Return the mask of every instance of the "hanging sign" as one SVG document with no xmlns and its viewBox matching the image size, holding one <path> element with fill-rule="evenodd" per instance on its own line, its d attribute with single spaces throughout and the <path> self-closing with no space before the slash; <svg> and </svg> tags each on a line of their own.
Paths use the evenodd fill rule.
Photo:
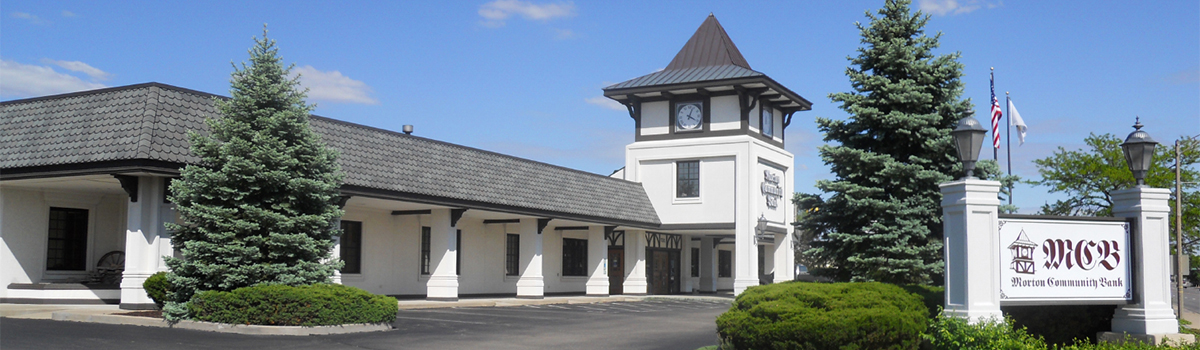
<svg viewBox="0 0 1200 350">
<path fill-rule="evenodd" d="M 1125 304 L 1132 300 L 1130 241 L 1130 226 L 1128 222 L 1111 220 L 1066 220 L 1039 218 L 1003 219 L 999 220 L 999 246 L 997 251 L 1001 268 L 1000 299 L 1002 305 L 1041 304 L 1052 303 Z"/>
</svg>

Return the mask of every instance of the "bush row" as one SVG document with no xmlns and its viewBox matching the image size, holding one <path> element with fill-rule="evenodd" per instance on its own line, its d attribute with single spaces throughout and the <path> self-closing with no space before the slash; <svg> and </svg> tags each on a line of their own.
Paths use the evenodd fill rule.
<svg viewBox="0 0 1200 350">
<path fill-rule="evenodd" d="M 1003 307 L 1007 321 L 971 325 L 960 319 L 940 315 L 941 307 L 944 303 L 944 290 L 939 287 L 917 286 L 897 286 L 879 283 L 831 283 L 789 282 L 749 288 L 737 297 L 729 311 L 718 317 L 717 325 L 723 348 L 742 349 L 928 349 L 932 350 L 985 349 L 1061 349 L 1065 350 L 1108 349 L 1164 349 L 1169 348 L 1134 343 L 1126 345 L 1093 344 L 1097 332 L 1108 331 L 1114 306 L 1063 306 Z M 1183 347 L 1189 349 L 1200 349 L 1200 343 Z M 1064 321 L 1063 314 L 1076 315 Z"/>
<path fill-rule="evenodd" d="M 215 291 L 204 291 L 196 294 L 188 304 L 189 313 L 194 320 L 222 323 L 238 324 L 304 326 L 316 326 L 371 323 L 389 323 L 394 321 L 398 310 L 398 304 L 394 298 L 370 293 L 357 288 L 336 284 L 315 284 L 304 286 L 264 285 L 241 288 L 229 292 Z"/>
</svg>

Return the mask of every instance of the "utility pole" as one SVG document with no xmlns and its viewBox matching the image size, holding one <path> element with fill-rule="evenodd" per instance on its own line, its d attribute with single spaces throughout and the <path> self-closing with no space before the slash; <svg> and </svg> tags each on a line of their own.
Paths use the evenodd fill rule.
<svg viewBox="0 0 1200 350">
<path fill-rule="evenodd" d="M 1175 140 L 1175 181 L 1176 187 L 1175 191 L 1176 203 L 1175 209 L 1176 215 L 1175 225 L 1176 241 L 1176 257 L 1177 255 L 1176 267 L 1177 303 L 1179 319 L 1183 319 L 1184 306 L 1183 269 L 1185 261 L 1185 255 L 1183 251 L 1182 222 L 1182 205 L 1181 160 L 1181 155 L 1180 140 Z"/>
</svg>

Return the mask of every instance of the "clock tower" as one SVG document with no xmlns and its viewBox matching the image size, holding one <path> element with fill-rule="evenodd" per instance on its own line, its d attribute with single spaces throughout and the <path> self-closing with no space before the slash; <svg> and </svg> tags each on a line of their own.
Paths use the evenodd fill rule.
<svg viewBox="0 0 1200 350">
<path fill-rule="evenodd" d="M 731 289 L 736 293 L 766 280 L 783 281 L 792 279 L 792 222 L 795 214 L 788 195 L 793 192 L 794 156 L 784 149 L 784 133 L 795 113 L 812 109 L 810 102 L 763 73 L 752 69 L 716 18 L 711 13 L 664 70 L 605 87 L 603 95 L 624 105 L 635 124 L 635 142 L 627 146 L 625 167 L 612 176 L 642 183 L 662 222 L 661 233 L 682 236 L 685 271 L 682 290 L 708 292 Z"/>
</svg>

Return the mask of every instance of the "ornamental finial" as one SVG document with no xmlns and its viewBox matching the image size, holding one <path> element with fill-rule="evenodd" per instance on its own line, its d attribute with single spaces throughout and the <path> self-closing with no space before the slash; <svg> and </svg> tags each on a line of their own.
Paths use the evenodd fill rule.
<svg viewBox="0 0 1200 350">
<path fill-rule="evenodd" d="M 1134 130 L 1140 130 L 1145 125 L 1140 124 L 1140 116 L 1135 116 L 1135 125 L 1132 126 L 1136 129 Z"/>
</svg>

